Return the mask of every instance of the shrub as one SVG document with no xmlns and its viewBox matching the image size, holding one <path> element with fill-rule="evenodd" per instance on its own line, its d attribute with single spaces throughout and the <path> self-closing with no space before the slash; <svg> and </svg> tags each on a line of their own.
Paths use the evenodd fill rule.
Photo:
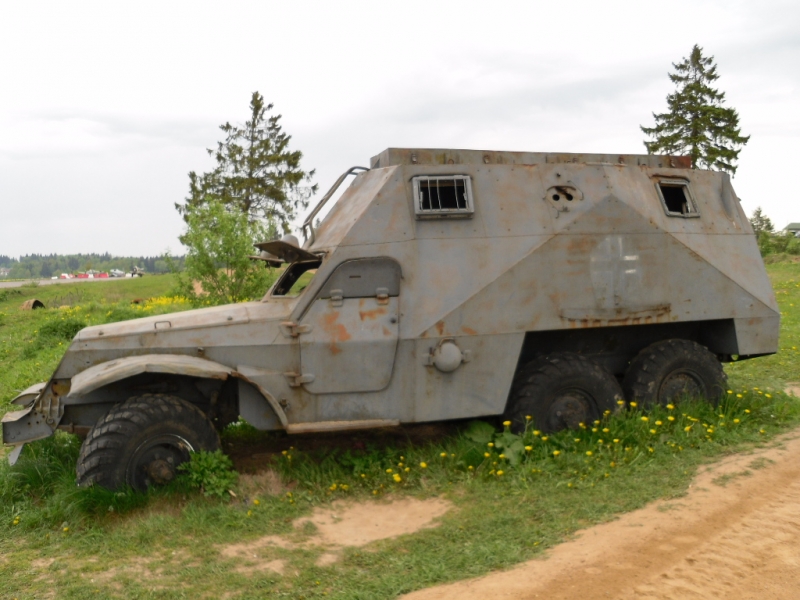
<svg viewBox="0 0 800 600">
<path fill-rule="evenodd" d="M 228 497 L 228 492 L 236 483 L 238 479 L 238 473 L 233 470 L 233 464 L 230 458 L 221 451 L 217 450 L 213 452 L 204 451 L 192 453 L 190 461 L 182 464 L 177 468 L 185 473 L 184 477 L 190 485 L 201 490 L 207 496 L 222 498 Z"/>
</svg>

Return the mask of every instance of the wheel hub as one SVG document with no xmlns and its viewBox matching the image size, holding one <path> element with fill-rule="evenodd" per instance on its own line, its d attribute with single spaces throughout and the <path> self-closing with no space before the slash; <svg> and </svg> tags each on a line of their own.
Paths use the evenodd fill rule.
<svg viewBox="0 0 800 600">
<path fill-rule="evenodd" d="M 579 427 L 580 423 L 585 423 L 591 419 L 591 411 L 589 399 L 584 394 L 577 390 L 572 390 L 560 394 L 551 404 L 548 416 L 548 425 L 553 432 L 565 428 L 575 429 Z"/>
<path fill-rule="evenodd" d="M 193 448 L 186 439 L 178 435 L 168 434 L 154 437 L 142 443 L 134 453 L 128 465 L 127 472 L 127 483 L 132 487 L 139 490 L 144 490 L 151 485 L 163 485 L 172 481 L 177 476 L 177 467 L 181 464 L 188 461 Z"/>
<path fill-rule="evenodd" d="M 683 398 L 692 398 L 696 399 L 705 397 L 706 393 L 705 387 L 698 375 L 687 369 L 681 369 L 672 372 L 663 380 L 659 390 L 658 399 L 659 403 L 663 405 L 675 402 Z"/>
</svg>

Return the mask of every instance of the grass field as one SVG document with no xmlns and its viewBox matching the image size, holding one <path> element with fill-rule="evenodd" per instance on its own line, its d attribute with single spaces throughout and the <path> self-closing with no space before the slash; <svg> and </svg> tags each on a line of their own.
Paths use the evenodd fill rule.
<svg viewBox="0 0 800 600">
<path fill-rule="evenodd" d="M 588 424 L 585 429 L 544 436 L 531 429 L 522 437 L 474 423 L 401 429 L 397 432 L 298 437 L 260 433 L 242 424 L 226 430 L 222 444 L 243 473 L 235 487 L 236 498 L 219 499 L 203 496 L 184 480 L 150 494 L 112 493 L 99 489 L 78 490 L 74 485 L 74 463 L 80 440 L 65 433 L 27 447 L 16 467 L 0 466 L 0 598 L 27 598 L 392 598 L 407 591 L 507 567 L 538 555 L 583 527 L 607 520 L 657 498 L 681 496 L 698 466 L 721 455 L 768 443 L 776 434 L 800 423 L 800 402 L 780 391 L 797 376 L 800 339 L 800 265 L 778 263 L 768 267 L 783 315 L 780 354 L 726 366 L 731 391 L 717 410 L 705 404 L 687 404 L 643 414 L 638 408 Z M 26 288 L 0 298 L 0 413 L 18 390 L 50 376 L 73 328 L 80 325 L 189 307 L 166 297 L 173 282 L 166 276 L 114 282 Z M 294 528 L 293 521 L 337 500 L 379 503 L 402 497 L 447 499 L 453 506 L 436 528 L 374 543 L 365 548 L 345 548 L 338 563 L 317 564 L 325 549 L 302 543 L 314 535 L 313 527 Z M 268 570 L 238 570 L 239 561 L 220 551 L 226 545 L 260 538 L 279 534 L 292 542 L 284 548 L 261 547 L 259 560 L 282 559 L 287 564 L 282 575 Z M 32 296 L 58 308 L 22 312 L 17 307 Z M 280 476 L 280 484 L 267 485 L 250 473 L 268 468 Z M 131 307 L 131 298 L 158 299 Z M 77 296 L 64 297 L 70 287 Z"/>
</svg>

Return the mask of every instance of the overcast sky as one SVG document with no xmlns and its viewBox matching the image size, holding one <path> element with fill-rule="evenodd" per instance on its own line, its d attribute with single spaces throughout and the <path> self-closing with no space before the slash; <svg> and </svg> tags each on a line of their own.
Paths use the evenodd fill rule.
<svg viewBox="0 0 800 600">
<path fill-rule="evenodd" d="M 189 170 L 206 171 L 213 166 L 205 151 L 221 138 L 220 123 L 245 121 L 251 93 L 258 89 L 274 105 L 294 148 L 304 152 L 303 167 L 316 170 L 321 195 L 348 166 L 365 164 L 385 147 L 439 147 L 568 152 L 643 153 L 641 124 L 652 125 L 652 112 L 666 109 L 665 97 L 673 88 L 666 75 L 697 43 L 715 58 L 728 105 L 739 110 L 743 132 L 753 137 L 741 154 L 734 185 L 748 214 L 760 204 L 779 228 L 800 218 L 794 158 L 800 139 L 800 1 L 587 2 L 301 2 L 60 2 L 0 2 L 0 254 L 106 252 L 124 256 L 183 252 L 177 239 L 183 225 L 173 206 L 187 195 Z"/>
</svg>

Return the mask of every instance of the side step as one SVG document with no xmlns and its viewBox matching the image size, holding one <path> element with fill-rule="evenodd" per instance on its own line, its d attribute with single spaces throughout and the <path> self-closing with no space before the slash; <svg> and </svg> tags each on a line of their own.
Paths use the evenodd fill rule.
<svg viewBox="0 0 800 600">
<path fill-rule="evenodd" d="M 399 420 L 391 420 L 373 419 L 371 420 L 341 421 L 327 421 L 287 424 L 286 429 L 287 433 L 292 434 L 353 430 L 400 426 Z"/>
</svg>

